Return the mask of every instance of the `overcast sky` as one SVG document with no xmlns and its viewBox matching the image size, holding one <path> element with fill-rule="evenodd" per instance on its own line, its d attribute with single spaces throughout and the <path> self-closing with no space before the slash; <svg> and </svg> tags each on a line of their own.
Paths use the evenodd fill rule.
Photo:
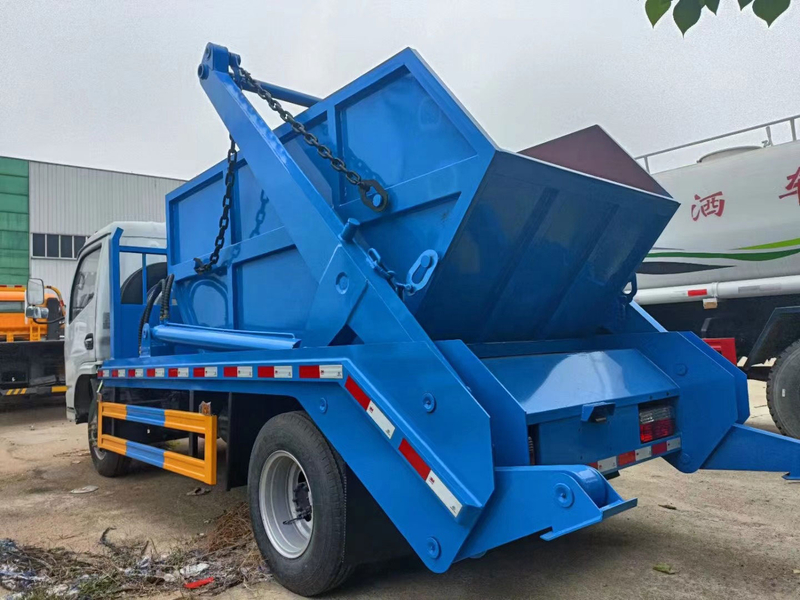
<svg viewBox="0 0 800 600">
<path fill-rule="evenodd" d="M 707 12 L 684 39 L 670 19 L 652 29 L 643 11 L 644 0 L 395 1 L 311 0 L 79 2 L 0 0 L 1 81 L 0 86 L 0 155 L 189 179 L 225 156 L 228 135 L 197 81 L 196 69 L 207 41 L 223 44 L 242 56 L 243 65 L 258 78 L 323 97 L 407 46 L 414 46 L 499 145 L 515 151 L 597 122 L 634 155 L 800 113 L 800 35 L 800 9 L 793 7 L 769 29 L 748 10 L 741 14 L 735 0 L 722 0 L 718 17 Z"/>
</svg>

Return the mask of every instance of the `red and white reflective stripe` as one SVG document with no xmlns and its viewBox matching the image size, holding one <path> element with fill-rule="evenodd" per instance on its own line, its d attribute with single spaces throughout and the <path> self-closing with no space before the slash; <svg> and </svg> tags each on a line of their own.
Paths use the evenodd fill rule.
<svg viewBox="0 0 800 600">
<path fill-rule="evenodd" d="M 136 368 L 138 369 L 134 369 L 134 377 L 139 378 L 145 377 L 144 376 L 144 369 L 142 368 Z"/>
<path fill-rule="evenodd" d="M 223 369 L 223 377 L 253 378 L 253 366 L 224 366 Z"/>
<path fill-rule="evenodd" d="M 395 427 L 388 418 L 358 385 L 351 377 L 348 377 L 345 383 L 345 388 L 372 419 L 390 440 L 395 432 Z"/>
<path fill-rule="evenodd" d="M 616 456 L 603 459 L 589 465 L 596 469 L 602 473 L 619 470 L 617 469 L 646 460 L 681 448 L 681 438 L 677 437 L 668 440 L 662 441 L 631 451 Z"/>
<path fill-rule="evenodd" d="M 217 367 L 194 367 L 193 370 L 193 376 L 203 378 L 216 378 L 218 374 L 218 370 Z"/>
<path fill-rule="evenodd" d="M 154 371 L 154 377 L 158 378 L 162 378 L 166 376 L 166 369 L 162 367 L 163 368 L 155 368 Z"/>
<path fill-rule="evenodd" d="M 343 368 L 341 364 L 336 365 L 299 365 L 299 377 L 305 379 L 343 379 Z"/>
<path fill-rule="evenodd" d="M 463 506 L 452 493 L 442 482 L 438 476 L 427 464 L 405 438 L 400 442 L 399 451 L 406 459 L 414 469 L 425 481 L 455 518 L 458 516 Z"/>
<path fill-rule="evenodd" d="M 168 377 L 173 378 L 177 377 L 184 378 L 189 377 L 189 367 L 180 367 L 174 368 L 168 368 Z"/>
<path fill-rule="evenodd" d="M 118 370 L 114 371 L 114 377 L 125 377 L 125 370 L 123 369 L 116 369 Z"/>
<path fill-rule="evenodd" d="M 293 370 L 292 366 L 284 365 L 278 366 L 259 366 L 257 369 L 257 377 L 262 378 L 289 379 L 293 378 Z"/>
<path fill-rule="evenodd" d="M 706 288 L 702 288 L 700 289 L 695 289 L 687 290 L 687 296 L 692 297 L 704 296 L 708 295 L 708 292 Z"/>
<path fill-rule="evenodd" d="M 98 376 L 101 378 L 103 378 L 107 377 L 106 370 L 102 369 L 101 368 L 98 372 Z"/>
</svg>

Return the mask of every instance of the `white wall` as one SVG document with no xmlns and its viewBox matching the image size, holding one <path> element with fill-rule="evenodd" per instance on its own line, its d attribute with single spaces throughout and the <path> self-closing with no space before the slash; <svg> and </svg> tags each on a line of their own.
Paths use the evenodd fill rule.
<svg viewBox="0 0 800 600">
<path fill-rule="evenodd" d="M 165 195 L 184 182 L 179 180 L 45 163 L 29 162 L 29 233 L 81 235 L 89 236 L 98 229 L 113 221 L 134 220 L 163 222 L 165 218 Z M 69 298 L 69 289 L 76 264 L 76 260 L 60 259 L 30 258 L 30 276 L 43 279 L 46 285 L 54 285 L 60 289 L 67 303 Z"/>
</svg>

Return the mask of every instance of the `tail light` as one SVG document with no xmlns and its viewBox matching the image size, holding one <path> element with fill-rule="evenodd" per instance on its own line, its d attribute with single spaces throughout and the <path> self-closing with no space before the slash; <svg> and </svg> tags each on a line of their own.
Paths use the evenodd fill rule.
<svg viewBox="0 0 800 600">
<path fill-rule="evenodd" d="M 671 405 L 657 405 L 659 406 L 640 407 L 639 417 L 640 427 L 640 442 L 645 443 L 674 435 L 675 431 L 674 411 Z"/>
</svg>

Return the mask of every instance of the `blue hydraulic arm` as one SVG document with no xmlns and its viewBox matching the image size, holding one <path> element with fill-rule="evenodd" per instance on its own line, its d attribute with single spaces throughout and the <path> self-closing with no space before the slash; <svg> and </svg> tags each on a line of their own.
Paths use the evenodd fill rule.
<svg viewBox="0 0 800 600">
<path fill-rule="evenodd" d="M 391 287 L 373 270 L 368 268 L 364 251 L 342 235 L 345 225 L 316 189 L 276 135 L 246 98 L 229 71 L 239 66 L 240 58 L 223 47 L 209 43 L 198 71 L 202 86 L 226 126 L 247 158 L 248 162 L 312 274 L 320 282 L 319 295 L 315 300 L 311 320 L 325 326 L 309 328 L 313 337 L 305 336 L 306 345 L 323 345 L 329 343 L 347 321 L 364 342 L 430 340 Z M 343 290 L 335 282 L 340 273 L 347 274 L 347 287 Z M 286 95 L 305 102 L 312 99 L 293 92 Z"/>
</svg>

